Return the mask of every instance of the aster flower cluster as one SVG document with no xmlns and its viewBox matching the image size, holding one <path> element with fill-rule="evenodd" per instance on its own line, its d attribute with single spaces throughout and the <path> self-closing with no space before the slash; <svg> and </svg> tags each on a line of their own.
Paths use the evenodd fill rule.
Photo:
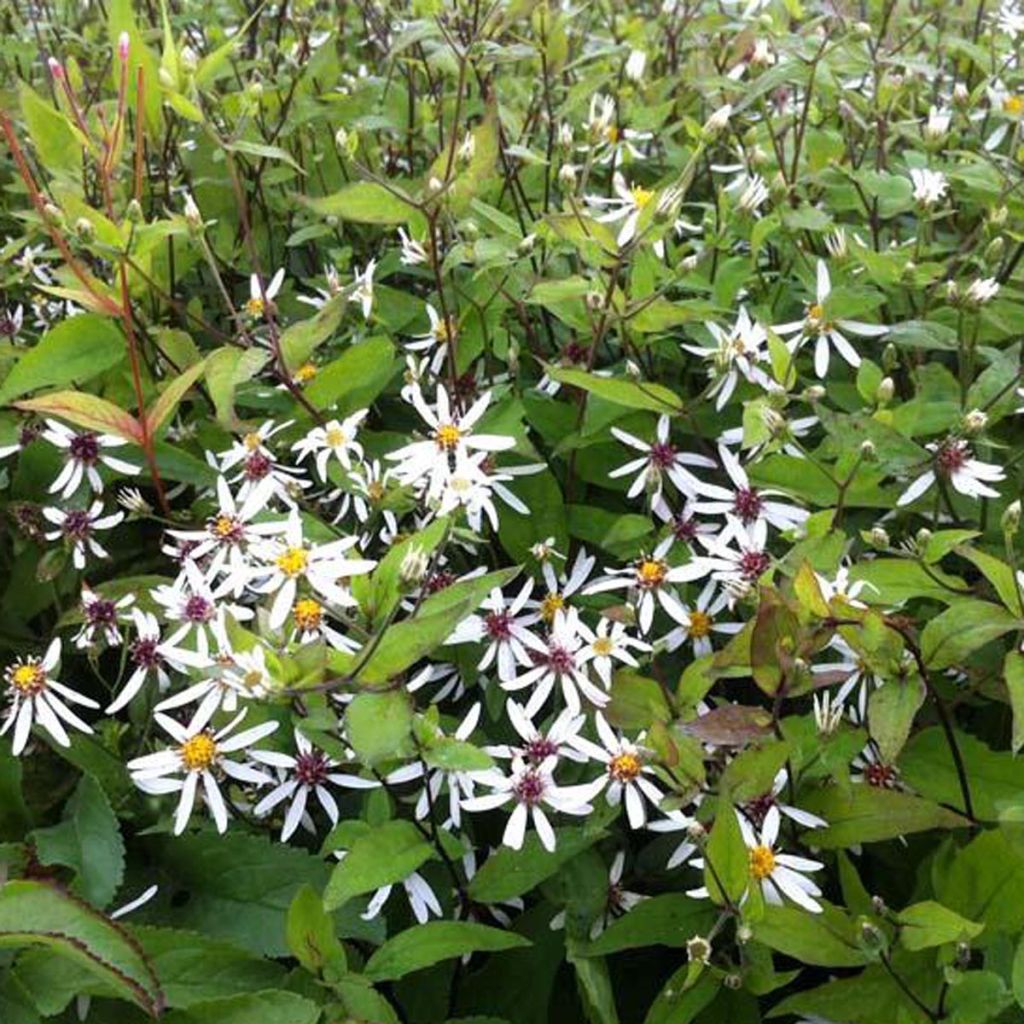
<svg viewBox="0 0 1024 1024">
<path fill-rule="evenodd" d="M 869 25 L 830 6 L 643 3 L 626 18 L 614 6 L 309 4 L 238 24 L 233 10 L 223 40 L 175 3 L 145 30 L 131 25 L 108 46 L 102 62 L 54 57 L 15 89 L 19 112 L 3 113 L 5 193 L 16 232 L 0 250 L 0 543 L 10 583 L 1 601 L 0 779 L 12 800 L 0 854 L 10 891 L 92 903 L 109 918 L 140 911 L 149 922 L 299 964 L 268 1004 L 313 1006 L 295 1019 L 544 1020 L 559 1002 L 494 1008 L 480 993 L 493 980 L 480 954 L 513 949 L 538 970 L 557 947 L 580 988 L 565 997 L 566 1011 L 604 1024 L 808 1013 L 815 1020 L 1009 1020 L 1024 917 L 979 896 L 1022 878 L 1015 758 L 1024 745 L 1024 568 L 1019 564 L 1023 358 L 1015 318 L 1024 266 L 1020 163 L 1024 14 L 1011 2 L 938 16 L 916 5 L 871 15 Z M 104 921 L 111 949 L 83 957 L 100 975 L 90 992 L 127 994 L 156 1019 L 170 998 L 176 1010 L 249 997 L 246 972 L 199 997 L 177 984 L 160 945 L 168 937 Z M 659 993 L 649 1013 L 616 994 L 622 952 L 658 945 L 680 952 L 666 978 L 653 966 L 638 991 Z M 856 971 L 874 995 L 862 1005 L 817 968 Z M 123 878 L 161 896 L 107 914 Z M 237 856 L 261 891 L 202 873 Z M 41 981 L 19 954 L 0 1004 Z M 85 49 L 100 35 L 90 4 L 65 36 Z M 210 906 L 233 901 L 241 924 L 224 923 Z"/>
</svg>

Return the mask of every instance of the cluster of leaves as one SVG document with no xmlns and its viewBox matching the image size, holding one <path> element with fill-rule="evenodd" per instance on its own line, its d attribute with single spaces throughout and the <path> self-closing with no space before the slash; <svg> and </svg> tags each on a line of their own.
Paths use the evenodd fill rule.
<svg viewBox="0 0 1024 1024">
<path fill-rule="evenodd" d="M 58 1021 L 295 1024 L 592 1021 L 1010 1024 L 1024 1007 L 1024 575 L 1019 571 L 1022 309 L 1024 95 L 1018 7 L 881 0 L 857 7 L 812 2 L 370 0 L 15 2 L 1 8 L 0 481 L 4 732 L 0 767 L 0 1020 L 12 1024 Z M 258 527 L 302 526 L 303 542 L 262 560 L 256 544 L 210 594 L 227 617 L 219 662 L 202 628 L 166 639 L 174 674 L 120 701 L 146 633 L 199 571 L 171 532 L 214 528 L 240 481 Z M 532 662 L 559 683 L 528 715 L 538 731 L 564 725 L 558 783 L 590 788 L 591 808 L 525 835 L 479 797 L 517 743 Z M 300 741 L 355 777 L 318 837 L 316 816 L 271 805 L 211 759 L 239 704 L 260 736 L 245 748 L 284 778 Z M 146 773 L 167 693 L 198 681 L 223 698 L 195 728 L 210 748 L 177 747 L 185 772 L 204 770 L 210 820 L 175 811 Z M 262 583 L 275 564 L 290 580 L 339 535 L 366 557 L 302 594 L 334 631 L 308 629 Z M 540 596 L 521 621 L 535 654 L 485 655 L 508 640 L 491 619 L 531 579 Z M 68 474 L 70 435 L 110 444 L 138 475 L 91 455 L 78 492 Z M 59 640 L 64 691 L 106 711 L 57 721 L 41 695 L 55 678 Z M 425 401 L 437 449 L 426 478 L 409 468 Z M 480 409 L 484 461 L 440 411 L 442 394 L 456 417 Z M 534 814 L 539 765 L 528 761 L 505 791 Z M 120 497 L 104 549 L 88 491 Z M 307 445 L 326 459 L 314 484 L 286 452 Z M 273 488 L 234 472 L 255 451 Z M 614 649 L 606 681 L 592 666 Z M 145 905 L 114 910 L 156 885 Z"/>
</svg>

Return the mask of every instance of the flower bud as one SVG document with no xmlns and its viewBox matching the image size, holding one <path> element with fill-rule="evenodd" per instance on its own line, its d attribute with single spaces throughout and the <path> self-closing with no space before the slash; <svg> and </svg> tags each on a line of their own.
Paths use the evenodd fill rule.
<svg viewBox="0 0 1024 1024">
<path fill-rule="evenodd" d="M 864 21 L 858 21 L 853 27 L 855 36 L 860 39 L 869 39 L 872 35 L 871 25 Z"/>
<path fill-rule="evenodd" d="M 873 441 L 869 439 L 865 439 L 861 444 L 860 449 L 862 459 L 867 462 L 874 462 L 877 457 L 877 452 L 876 447 Z"/>
<path fill-rule="evenodd" d="M 753 929 L 745 922 L 738 925 L 736 931 L 736 936 L 738 943 L 745 944 L 753 939 Z"/>
<path fill-rule="evenodd" d="M 988 421 L 988 417 L 986 413 L 978 409 L 972 409 L 963 416 L 961 425 L 964 433 L 970 436 L 976 435 L 985 429 Z"/>
<path fill-rule="evenodd" d="M 74 227 L 75 232 L 79 240 L 85 243 L 91 242 L 95 236 L 95 228 L 92 221 L 88 218 L 83 216 L 76 219 Z"/>
<path fill-rule="evenodd" d="M 705 134 L 712 138 L 720 134 L 728 125 L 733 109 L 731 104 L 726 104 L 713 112 L 705 123 L 704 128 Z"/>
<path fill-rule="evenodd" d="M 990 264 L 996 264 L 1000 262 L 1003 256 L 1005 249 L 1005 239 L 1001 234 L 992 239 L 986 247 L 984 255 L 985 260 Z"/>
<path fill-rule="evenodd" d="M 890 545 L 890 538 L 886 530 L 880 526 L 875 526 L 870 532 L 870 541 L 872 545 L 878 548 L 888 548 Z"/>
<path fill-rule="evenodd" d="M 636 381 L 640 381 L 642 378 L 642 371 L 639 365 L 634 361 L 630 359 L 626 359 L 625 368 L 627 376 Z"/>
<path fill-rule="evenodd" d="M 815 384 L 809 386 L 804 389 L 803 396 L 804 400 L 813 405 L 825 398 L 826 390 L 822 385 Z"/>
<path fill-rule="evenodd" d="M 339 127 L 336 132 L 334 138 L 335 144 L 338 150 L 343 152 L 347 150 L 349 139 L 349 134 L 344 127 Z"/>
<path fill-rule="evenodd" d="M 723 978 L 723 983 L 727 989 L 734 990 L 739 990 L 742 985 L 742 977 L 737 973 L 729 973 Z"/>
<path fill-rule="evenodd" d="M 564 150 L 568 151 L 572 149 L 573 143 L 573 128 L 568 122 L 564 122 L 559 126 L 558 139 L 559 146 Z"/>
<path fill-rule="evenodd" d="M 50 226 L 61 227 L 64 223 L 64 215 L 62 210 L 56 204 L 49 202 L 45 202 L 43 209 L 44 218 Z"/>
<path fill-rule="evenodd" d="M 119 59 L 123 62 L 127 61 L 129 55 L 130 45 L 130 39 L 128 31 L 122 31 L 119 36 L 118 43 L 118 53 Z"/>
<path fill-rule="evenodd" d="M 560 167 L 558 175 L 559 181 L 563 188 L 572 190 L 576 188 L 577 182 L 577 172 L 574 164 L 566 163 Z"/>
<path fill-rule="evenodd" d="M 881 916 L 885 915 L 887 913 L 888 909 L 886 904 L 882 897 L 876 895 L 871 898 L 872 910 L 876 915 Z"/>
<path fill-rule="evenodd" d="M 250 96 L 257 101 L 261 99 L 263 95 L 264 89 L 262 82 L 257 79 L 253 79 L 248 85 L 247 90 Z"/>
<path fill-rule="evenodd" d="M 429 557 L 421 546 L 415 545 L 404 556 L 399 568 L 399 582 L 407 590 L 413 589 L 421 583 L 426 576 L 429 566 Z"/>
<path fill-rule="evenodd" d="M 695 253 L 687 256 L 680 263 L 680 268 L 682 272 L 689 273 L 695 270 L 699 262 L 699 255 Z"/>
<path fill-rule="evenodd" d="M 1009 537 L 1016 535 L 1020 526 L 1022 511 L 1022 506 L 1021 502 L 1018 498 L 1006 507 L 1001 519 L 1001 526 L 1005 535 Z"/>
<path fill-rule="evenodd" d="M 137 225 L 143 223 L 145 219 L 143 210 L 141 205 L 137 199 L 132 198 L 127 205 L 125 212 L 125 217 L 131 223 Z"/>
<path fill-rule="evenodd" d="M 460 162 L 467 165 L 471 162 L 475 154 L 476 146 L 475 138 L 471 132 L 467 132 L 457 151 L 457 156 Z"/>
<path fill-rule="evenodd" d="M 191 193 L 186 193 L 184 204 L 184 216 L 190 232 L 199 232 L 203 230 L 203 219 Z"/>
<path fill-rule="evenodd" d="M 995 228 L 1002 228 L 1005 224 L 1008 218 L 1008 209 L 1006 205 L 1002 205 L 990 211 L 987 222 Z"/>
<path fill-rule="evenodd" d="M 177 89 L 177 81 L 173 73 L 165 67 L 158 68 L 158 79 L 161 85 L 165 88 L 174 91 Z"/>
<path fill-rule="evenodd" d="M 712 950 L 711 943 L 705 938 L 699 935 L 695 935 L 686 942 L 687 957 L 689 961 L 708 964 Z"/>
<path fill-rule="evenodd" d="M 876 389 L 875 399 L 878 406 L 883 407 L 891 401 L 895 392 L 895 385 L 892 377 L 886 376 L 879 383 Z"/>
<path fill-rule="evenodd" d="M 961 82 L 957 82 L 954 87 L 952 95 L 954 104 L 960 107 L 966 107 L 970 99 L 970 93 L 965 83 Z"/>
<path fill-rule="evenodd" d="M 517 245 L 517 253 L 521 256 L 528 256 L 533 252 L 536 244 L 536 234 L 530 233 L 523 238 Z"/>
<path fill-rule="evenodd" d="M 882 357 L 882 363 L 883 369 L 889 372 L 896 370 L 900 364 L 899 350 L 892 342 L 888 342 L 883 350 Z"/>
<path fill-rule="evenodd" d="M 885 935 L 873 922 L 863 919 L 860 923 L 860 941 L 867 949 L 876 950 L 883 948 L 885 944 Z"/>
<path fill-rule="evenodd" d="M 593 312 L 599 312 L 604 306 L 604 295 L 598 291 L 591 291 L 587 293 L 585 300 L 587 308 Z"/>
<path fill-rule="evenodd" d="M 915 544 L 919 550 L 923 550 L 930 542 L 933 536 L 932 531 L 926 528 L 920 528 L 915 535 Z"/>
<path fill-rule="evenodd" d="M 65 75 L 65 70 L 61 62 L 54 57 L 50 56 L 48 59 L 47 63 L 52 76 L 59 81 L 64 79 Z"/>
</svg>

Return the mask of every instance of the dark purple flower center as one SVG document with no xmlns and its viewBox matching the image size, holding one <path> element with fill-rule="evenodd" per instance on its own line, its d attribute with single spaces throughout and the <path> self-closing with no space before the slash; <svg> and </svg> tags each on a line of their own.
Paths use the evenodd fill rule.
<svg viewBox="0 0 1024 1024">
<path fill-rule="evenodd" d="M 502 641 L 507 641 L 511 636 L 511 617 L 507 611 L 491 612 L 485 618 L 484 623 L 486 632 L 493 640 Z"/>
<path fill-rule="evenodd" d="M 771 562 L 770 558 L 765 552 L 757 550 L 749 550 L 744 552 L 739 562 L 739 569 L 744 579 L 751 581 L 758 579 L 770 566 Z"/>
<path fill-rule="evenodd" d="M 18 440 L 19 446 L 23 448 L 34 442 L 41 432 L 41 425 L 37 423 L 29 423 L 21 427 Z"/>
<path fill-rule="evenodd" d="M 737 491 L 734 500 L 733 511 L 744 524 L 748 524 L 758 519 L 763 507 L 763 502 L 757 491 L 751 488 L 744 488 Z"/>
<path fill-rule="evenodd" d="M 583 363 L 588 357 L 588 348 L 575 341 L 572 341 L 566 345 L 562 352 L 563 360 L 569 363 Z"/>
<path fill-rule="evenodd" d="M 70 458 L 86 465 L 94 465 L 99 459 L 100 448 L 96 434 L 88 432 L 75 435 L 69 443 L 69 450 Z"/>
<path fill-rule="evenodd" d="M 140 667 L 153 668 L 157 666 L 161 660 L 157 650 L 158 642 L 156 638 L 146 637 L 137 640 L 131 647 L 129 652 L 133 663 Z"/>
<path fill-rule="evenodd" d="M 972 455 L 967 444 L 963 442 L 951 441 L 942 445 L 936 454 L 936 468 L 939 473 L 948 477 L 963 469 L 965 465 Z"/>
<path fill-rule="evenodd" d="M 768 812 L 775 803 L 775 799 L 773 794 L 769 792 L 746 803 L 743 808 L 747 816 L 755 827 L 759 830 L 763 823 Z"/>
<path fill-rule="evenodd" d="M 247 478 L 251 480 L 260 480 L 266 477 L 269 473 L 272 467 L 271 459 L 266 455 L 259 451 L 253 451 L 246 459 L 244 467 L 244 473 Z"/>
<path fill-rule="evenodd" d="M 651 463 L 658 468 L 664 470 L 674 465 L 676 458 L 676 450 L 672 444 L 667 442 L 657 442 L 652 444 L 649 453 L 649 458 Z"/>
<path fill-rule="evenodd" d="M 896 769 L 884 763 L 872 762 L 864 766 L 863 773 L 864 779 L 871 786 L 888 789 L 896 787 L 897 777 Z"/>
<path fill-rule="evenodd" d="M 91 528 L 91 522 L 88 512 L 83 510 L 72 510 L 67 513 L 61 528 L 67 538 L 77 541 L 83 540 L 89 535 Z"/>
<path fill-rule="evenodd" d="M 457 578 L 456 574 L 449 570 L 439 570 L 428 577 L 424 584 L 425 591 L 430 594 L 436 593 L 447 588 L 455 582 Z"/>
<path fill-rule="evenodd" d="M 14 317 L 5 311 L 0 316 L 0 336 L 5 337 L 14 337 L 17 333 L 18 327 Z"/>
<path fill-rule="evenodd" d="M 186 600 L 183 612 L 184 618 L 193 623 L 204 623 L 210 620 L 214 614 L 214 608 L 211 602 L 199 595 L 193 595 Z"/>
<path fill-rule="evenodd" d="M 524 759 L 532 764 L 540 764 L 547 758 L 556 755 L 559 747 L 547 737 L 539 736 L 527 744 L 523 749 Z"/>
<path fill-rule="evenodd" d="M 296 757 L 295 775 L 298 781 L 308 786 L 322 785 L 327 779 L 329 768 L 329 761 L 325 754 L 319 751 L 310 751 L 305 753 L 301 753 Z"/>
<path fill-rule="evenodd" d="M 545 788 L 544 780 L 537 771 L 531 769 L 526 771 L 518 778 L 513 787 L 513 792 L 519 801 L 529 806 L 534 806 L 541 802 Z"/>
<path fill-rule="evenodd" d="M 571 651 L 559 644 L 550 644 L 545 659 L 549 667 L 558 674 L 562 675 L 569 674 L 575 666 L 575 660 Z"/>
<path fill-rule="evenodd" d="M 100 598 L 83 605 L 86 620 L 91 626 L 108 626 L 116 623 L 116 608 L 113 601 Z"/>
</svg>

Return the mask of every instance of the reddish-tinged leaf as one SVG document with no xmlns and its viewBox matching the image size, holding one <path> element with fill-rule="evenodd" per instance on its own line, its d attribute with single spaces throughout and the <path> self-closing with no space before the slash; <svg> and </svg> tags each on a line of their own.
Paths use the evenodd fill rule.
<svg viewBox="0 0 1024 1024">
<path fill-rule="evenodd" d="M 16 408 L 64 420 L 90 431 L 111 434 L 140 445 L 142 437 L 141 426 L 134 416 L 110 402 L 95 395 L 72 391 L 60 391 L 14 403 Z"/>
<path fill-rule="evenodd" d="M 694 720 L 680 725 L 681 731 L 706 743 L 729 746 L 743 746 L 762 738 L 771 733 L 771 715 L 762 708 L 732 704 L 716 708 Z"/>
</svg>

